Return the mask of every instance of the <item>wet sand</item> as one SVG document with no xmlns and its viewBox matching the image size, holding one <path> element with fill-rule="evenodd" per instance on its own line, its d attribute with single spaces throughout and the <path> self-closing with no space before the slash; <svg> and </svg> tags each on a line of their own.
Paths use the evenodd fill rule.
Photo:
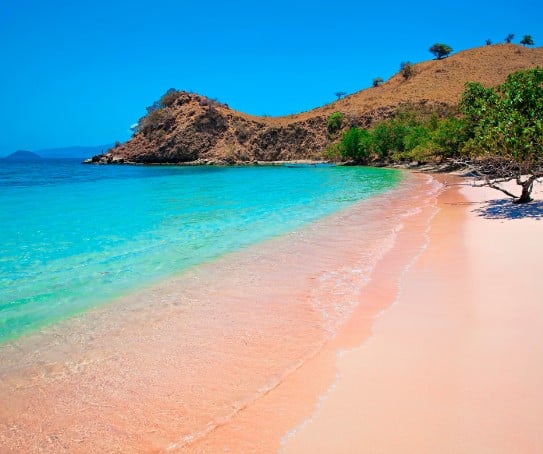
<svg viewBox="0 0 543 454">
<path fill-rule="evenodd" d="M 369 335 L 372 318 L 394 300 L 392 289 L 409 261 L 425 247 L 425 232 L 434 213 L 439 185 L 429 176 L 407 174 L 399 189 L 359 204 L 292 233 L 225 256 L 157 285 L 0 347 L 0 443 L 3 452 L 276 452 L 285 433 L 311 414 L 318 398 L 334 381 L 337 342 L 343 326 L 356 320 L 360 329 L 346 341 L 356 346 Z M 380 275 L 387 281 L 387 294 L 373 300 L 363 294 Z M 382 266 L 395 255 L 399 256 L 392 268 Z"/>
<path fill-rule="evenodd" d="M 344 352 L 337 357 L 338 380 L 322 400 L 314 414 L 285 439 L 282 451 L 286 453 L 353 452 L 388 453 L 408 452 L 427 453 L 543 453 L 543 317 L 542 280 L 543 224 L 534 218 L 541 217 L 541 202 L 538 210 L 520 211 L 509 202 L 484 202 L 502 197 L 500 193 L 490 189 L 464 187 L 460 192 L 453 187 L 444 191 L 439 201 L 440 210 L 431 224 L 428 247 L 401 280 L 400 291 L 395 304 L 376 319 L 371 337 L 359 347 Z"/>
</svg>

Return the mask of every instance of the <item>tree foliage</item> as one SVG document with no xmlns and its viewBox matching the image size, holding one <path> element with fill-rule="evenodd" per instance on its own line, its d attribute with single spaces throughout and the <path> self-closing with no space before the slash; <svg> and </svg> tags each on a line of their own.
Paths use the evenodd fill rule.
<svg viewBox="0 0 543 454">
<path fill-rule="evenodd" d="M 430 47 L 429 51 L 439 60 L 447 56 L 451 53 L 453 49 L 449 46 L 445 44 L 441 43 L 436 43 Z"/>
<path fill-rule="evenodd" d="M 487 184 L 498 189 L 496 183 L 513 179 L 523 188 L 518 202 L 527 202 L 531 200 L 530 196 L 534 180 L 543 176 L 543 68 L 536 68 L 510 74 L 504 83 L 493 89 L 484 87 L 479 83 L 467 83 L 460 104 L 468 126 L 468 132 L 464 149 L 471 157 L 478 158 L 482 163 L 492 161 L 495 168 L 493 178 L 487 177 Z"/>
<path fill-rule="evenodd" d="M 531 36 L 532 35 L 525 35 L 520 42 L 522 45 L 527 46 L 533 46 L 534 44 L 534 42 Z"/>
<path fill-rule="evenodd" d="M 331 149 L 334 155 L 358 162 L 365 163 L 377 160 L 382 163 L 420 161 L 424 162 L 450 160 L 469 164 L 484 180 L 485 185 L 498 189 L 522 203 L 530 201 L 534 180 L 543 177 L 543 67 L 511 73 L 504 83 L 494 88 L 488 88 L 477 82 L 467 83 L 463 92 L 457 115 L 432 113 L 417 107 L 413 107 L 397 112 L 394 117 L 380 122 L 370 129 L 365 129 L 354 127 L 343 133 L 340 139 Z M 510 180 L 516 181 L 523 189 L 519 197 L 499 185 Z"/>
<path fill-rule="evenodd" d="M 457 150 L 458 146 L 455 141 L 455 137 L 460 137 L 459 128 L 452 128 L 451 121 L 461 121 L 454 119 L 440 119 L 434 114 L 419 112 L 413 109 L 399 111 L 395 117 L 382 121 L 371 129 L 353 128 L 343 134 L 335 149 L 342 158 L 362 162 L 377 160 L 381 162 L 397 162 L 424 159 L 441 159 L 442 155 L 449 155 Z M 454 136 L 448 138 L 447 133 Z"/>
<path fill-rule="evenodd" d="M 373 79 L 372 86 L 374 87 L 378 87 L 384 83 L 384 80 L 380 77 L 375 77 L 377 78 Z"/>
<path fill-rule="evenodd" d="M 340 130 L 342 126 L 344 115 L 340 112 L 335 112 L 330 115 L 330 116 L 327 121 L 327 129 L 330 134 L 333 134 Z"/>
<path fill-rule="evenodd" d="M 357 162 L 366 162 L 370 156 L 371 150 L 371 134 L 365 129 L 355 127 L 351 127 L 350 129 L 344 132 L 337 148 L 343 158 L 351 159 Z"/>
<path fill-rule="evenodd" d="M 511 43 L 514 38 L 515 35 L 511 33 L 507 35 L 505 39 L 505 42 L 509 44 L 510 43 Z"/>
</svg>

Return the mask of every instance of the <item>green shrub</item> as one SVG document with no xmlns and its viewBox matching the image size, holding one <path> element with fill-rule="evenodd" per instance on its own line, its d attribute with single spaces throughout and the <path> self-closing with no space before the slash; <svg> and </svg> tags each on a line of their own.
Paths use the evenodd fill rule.
<svg viewBox="0 0 543 454">
<path fill-rule="evenodd" d="M 366 162 L 371 154 L 372 144 L 372 135 L 365 129 L 353 127 L 344 132 L 340 141 L 337 146 L 338 151 L 344 159 L 351 159 L 357 162 Z"/>
<path fill-rule="evenodd" d="M 527 46 L 533 46 L 534 44 L 534 42 L 531 36 L 532 35 L 525 35 L 520 42 L 522 45 Z"/>
<path fill-rule="evenodd" d="M 374 86 L 372 87 L 378 87 L 384 83 L 384 80 L 380 77 L 376 77 L 378 78 L 373 79 L 372 85 Z"/>
<path fill-rule="evenodd" d="M 340 112 L 335 112 L 330 115 L 330 116 L 327 121 L 327 129 L 330 134 L 333 134 L 340 130 L 342 126 L 344 115 Z"/>
<path fill-rule="evenodd" d="M 405 152 L 409 152 L 417 147 L 425 145 L 430 141 L 431 137 L 431 133 L 430 129 L 426 126 L 421 125 L 417 125 L 407 129 L 405 133 L 403 143 L 403 147 Z"/>
<path fill-rule="evenodd" d="M 379 123 L 372 131 L 372 142 L 373 150 L 381 160 L 385 160 L 389 159 L 393 153 L 396 154 L 401 154 L 404 150 L 404 139 L 408 132 L 408 126 L 400 121 L 393 119 Z"/>
<path fill-rule="evenodd" d="M 449 117 L 440 121 L 437 128 L 431 133 L 431 141 L 434 145 L 434 152 L 438 155 L 444 157 L 451 157 L 460 155 L 464 144 L 468 138 L 468 130 L 466 120 L 453 117 Z"/>
</svg>

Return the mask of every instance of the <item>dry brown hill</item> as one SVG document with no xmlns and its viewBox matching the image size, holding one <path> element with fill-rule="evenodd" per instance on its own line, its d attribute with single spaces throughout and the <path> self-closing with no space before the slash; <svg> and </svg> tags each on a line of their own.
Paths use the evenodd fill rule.
<svg viewBox="0 0 543 454">
<path fill-rule="evenodd" d="M 321 158 L 331 139 L 327 133 L 326 122 L 331 113 L 339 111 L 345 114 L 345 127 L 354 124 L 366 127 L 381 119 L 389 117 L 403 104 L 409 103 L 444 112 L 454 109 L 467 81 L 478 81 L 487 86 L 494 86 L 503 82 L 508 74 L 519 70 L 538 66 L 543 67 L 543 48 L 531 49 L 511 44 L 503 44 L 476 48 L 458 53 L 444 59 L 427 61 L 414 65 L 414 74 L 406 80 L 399 72 L 380 86 L 363 90 L 335 102 L 307 112 L 283 117 L 257 117 L 238 112 L 199 95 L 181 92 L 172 106 L 157 111 L 140 123 L 140 130 L 127 142 L 110 150 L 105 156 L 94 157 L 95 162 L 181 163 L 193 161 L 203 162 L 235 162 L 310 159 Z"/>
</svg>

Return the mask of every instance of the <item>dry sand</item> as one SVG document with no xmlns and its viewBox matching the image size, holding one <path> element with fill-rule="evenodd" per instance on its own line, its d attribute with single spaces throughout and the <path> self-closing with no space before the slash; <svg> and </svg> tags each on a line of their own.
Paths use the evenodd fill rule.
<svg viewBox="0 0 543 454">
<path fill-rule="evenodd" d="M 501 198 L 501 193 L 489 189 L 465 187 L 460 190 L 450 187 L 439 199 L 440 210 L 431 224 L 428 246 L 413 266 L 404 274 L 395 304 L 376 319 L 371 337 L 358 348 L 342 352 L 337 358 L 338 380 L 321 401 L 312 417 L 285 438 L 283 453 L 539 453 L 543 450 L 543 310 L 542 282 L 543 224 L 543 204 L 537 201 L 530 207 L 512 206 L 509 200 L 488 201 Z"/>
</svg>

